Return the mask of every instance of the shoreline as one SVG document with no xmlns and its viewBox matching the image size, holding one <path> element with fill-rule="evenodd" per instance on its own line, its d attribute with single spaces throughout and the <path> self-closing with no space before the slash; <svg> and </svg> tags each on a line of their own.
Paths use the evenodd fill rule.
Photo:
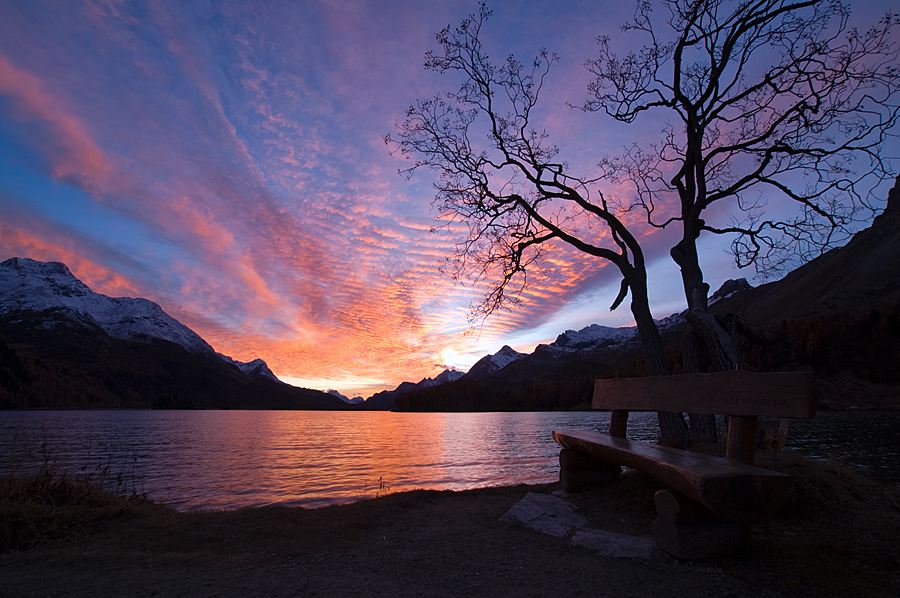
<svg viewBox="0 0 900 598">
<path fill-rule="evenodd" d="M 551 494 L 559 485 L 507 486 L 459 491 L 412 490 L 346 504 L 313 509 L 273 506 L 221 511 L 178 512 L 153 503 L 118 507 L 108 519 L 32 549 L 0 554 L 0 594 L 12 596 L 141 596 L 164 595 L 219 596 L 448 596 L 465 595 L 776 596 L 890 596 L 889 589 L 900 587 L 900 557 L 894 548 L 900 529 L 900 491 L 836 466 L 784 455 L 760 453 L 762 462 L 796 476 L 788 506 L 772 522 L 754 527 L 751 547 L 735 555 L 709 561 L 680 561 L 657 550 L 652 559 L 608 558 L 571 542 L 500 520 L 506 512 L 529 492 Z M 632 471 L 613 484 L 566 497 L 596 529 L 649 538 L 655 513 L 653 495 L 660 485 Z"/>
</svg>

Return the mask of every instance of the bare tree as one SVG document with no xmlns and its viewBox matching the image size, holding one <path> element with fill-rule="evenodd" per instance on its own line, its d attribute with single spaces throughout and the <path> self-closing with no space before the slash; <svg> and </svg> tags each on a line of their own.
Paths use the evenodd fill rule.
<svg viewBox="0 0 900 598">
<path fill-rule="evenodd" d="M 645 259 L 638 241 L 596 187 L 596 180 L 573 174 L 565 163 L 557 160 L 558 149 L 534 123 L 534 114 L 545 80 L 557 57 L 544 50 L 527 66 L 511 56 L 497 66 L 487 57 L 480 39 L 482 25 L 491 13 L 482 2 L 478 15 L 471 15 L 455 28 L 446 27 L 436 37 L 441 51 L 426 53 L 425 66 L 433 71 L 461 75 L 460 89 L 412 104 L 397 129 L 397 138 L 388 135 L 384 140 L 413 161 L 408 174 L 425 167 L 439 172 L 435 201 L 441 219 L 466 225 L 468 231 L 450 260 L 455 275 L 472 277 L 486 284 L 490 290 L 475 312 L 482 317 L 517 301 L 527 282 L 527 270 L 538 262 L 548 244 L 561 242 L 616 265 L 622 278 L 620 291 L 611 308 L 618 308 L 630 290 L 631 306 L 643 347 L 646 366 L 651 376 L 668 374 L 661 339 L 649 308 Z M 668 443 L 684 444 L 688 432 L 681 414 L 660 414 L 661 435 Z"/>
<path fill-rule="evenodd" d="M 732 250 L 738 267 L 753 265 L 761 275 L 771 275 L 845 241 L 860 221 L 875 215 L 868 194 L 877 183 L 891 176 L 882 149 L 898 119 L 899 54 L 891 39 L 900 20 L 889 12 L 865 34 L 848 25 L 849 6 L 837 0 L 662 0 L 665 24 L 654 21 L 650 2 L 639 0 L 634 19 L 622 30 L 643 34 L 646 46 L 621 56 L 610 50 L 610 37 L 600 37 L 599 57 L 586 63 L 595 78 L 585 110 L 600 111 L 626 124 L 657 115 L 667 119 L 657 143 L 632 147 L 601 162 L 605 180 L 630 184 L 635 194 L 624 208 L 645 210 L 650 224 L 662 228 L 679 223 L 683 237 L 670 253 L 680 268 L 693 332 L 685 351 L 687 368 L 724 370 L 736 367 L 742 360 L 729 335 L 708 312 L 708 292 L 699 261 L 697 241 L 702 233 L 734 235 Z M 719 224 L 709 214 L 713 206 L 722 206 L 732 221 Z"/>
</svg>

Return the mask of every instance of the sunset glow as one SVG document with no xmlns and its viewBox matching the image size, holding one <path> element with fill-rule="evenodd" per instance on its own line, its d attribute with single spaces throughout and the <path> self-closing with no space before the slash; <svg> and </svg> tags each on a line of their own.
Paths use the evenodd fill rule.
<svg viewBox="0 0 900 598">
<path fill-rule="evenodd" d="M 613 313 L 608 310 L 619 288 L 615 270 L 566 246 L 551 247 L 541 268 L 529 273 L 529 287 L 517 309 L 472 323 L 467 316 L 485 290 L 453 279 L 440 268 L 456 244 L 455 229 L 436 229 L 432 181 L 424 171 L 408 179 L 397 172 L 408 165 L 383 142 L 411 102 L 459 84 L 422 68 L 424 52 L 435 47 L 434 33 L 477 9 L 476 0 L 440 2 L 392 1 L 235 1 L 189 3 L 165 0 L 77 0 L 58 2 L 0 1 L 0 261 L 15 256 L 62 262 L 94 290 L 111 296 L 146 296 L 199 334 L 218 351 L 243 362 L 262 357 L 276 374 L 289 383 L 361 396 L 439 374 L 444 368 L 468 369 L 475 361 L 507 344 L 525 352 L 567 330 L 597 323 L 612 326 L 633 324 L 627 303 Z M 595 53 L 597 35 L 622 35 L 618 27 L 633 15 L 633 3 L 516 1 L 490 2 L 494 15 L 486 29 L 491 56 L 499 60 L 511 52 L 527 60 L 545 46 L 561 55 L 544 99 L 540 121 L 571 167 L 592 174 L 600 157 L 644 136 L 657 136 L 659 128 L 635 129 L 566 106 L 582 104 L 590 75 L 581 64 Z M 673 233 L 642 230 L 651 273 L 651 302 L 658 319 L 685 308 L 677 269 L 668 256 Z M 722 250 L 728 241 L 704 239 L 706 278 L 713 288 L 740 275 Z M 875 1 L 858 3 L 862 12 L 878 13 Z"/>
</svg>

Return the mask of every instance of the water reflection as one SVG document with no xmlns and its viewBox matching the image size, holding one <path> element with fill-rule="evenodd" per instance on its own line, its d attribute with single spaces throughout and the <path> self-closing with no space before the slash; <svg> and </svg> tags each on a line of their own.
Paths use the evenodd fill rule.
<svg viewBox="0 0 900 598">
<path fill-rule="evenodd" d="M 15 458 L 28 456 L 33 464 L 47 455 L 65 470 L 108 468 L 114 473 L 134 473 L 153 498 L 180 508 L 233 508 L 276 503 L 316 507 L 375 495 L 381 478 L 391 491 L 425 488 L 457 490 L 495 485 L 553 482 L 558 476 L 558 448 L 550 436 L 553 429 L 566 427 L 606 429 L 608 413 L 495 413 L 427 414 L 366 412 L 178 411 L 44 411 L 36 412 L 0 412 L 0 454 L 8 456 L 0 465 L 10 468 Z M 792 424 L 790 446 L 812 457 L 836 459 L 900 484 L 900 453 L 897 436 L 900 414 L 826 413 Z M 654 414 L 633 414 L 629 420 L 629 438 L 654 440 L 656 429 Z"/>
</svg>

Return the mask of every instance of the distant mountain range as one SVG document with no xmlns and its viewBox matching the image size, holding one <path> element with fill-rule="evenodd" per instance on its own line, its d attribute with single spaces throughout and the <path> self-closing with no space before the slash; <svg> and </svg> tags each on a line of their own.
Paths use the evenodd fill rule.
<svg viewBox="0 0 900 598">
<path fill-rule="evenodd" d="M 139 298 L 114 298 L 94 292 L 71 273 L 64 264 L 16 257 L 0 264 L 0 407 L 160 407 L 326 409 L 346 408 L 346 403 L 326 393 L 293 387 L 279 381 L 261 358 L 245 364 L 218 353 L 197 334 L 164 312 L 158 304 Z"/>
<path fill-rule="evenodd" d="M 398 397 L 401 395 L 441 385 L 455 381 L 464 376 L 463 372 L 447 369 L 434 378 L 427 377 L 417 383 L 403 382 L 394 390 L 390 390 L 382 391 L 373 395 L 360 404 L 361 408 L 372 410 L 387 410 L 393 408 Z"/>
<path fill-rule="evenodd" d="M 466 372 L 455 370 L 446 370 L 434 378 L 426 378 L 418 383 L 404 382 L 393 390 L 376 393 L 361 405 L 367 409 L 393 409 L 401 395 L 400 406 L 404 407 L 409 404 L 408 396 L 417 396 L 422 391 L 433 393 L 454 392 L 458 389 L 480 383 L 521 386 L 565 378 L 575 372 L 590 372 L 611 362 L 618 362 L 623 355 L 630 355 L 640 348 L 635 326 L 614 328 L 594 324 L 577 331 L 568 330 L 558 336 L 553 343 L 538 346 L 532 354 L 518 352 L 506 345 L 495 353 L 484 356 Z M 665 332 L 684 322 L 683 316 L 676 314 L 656 323 Z"/>
</svg>

